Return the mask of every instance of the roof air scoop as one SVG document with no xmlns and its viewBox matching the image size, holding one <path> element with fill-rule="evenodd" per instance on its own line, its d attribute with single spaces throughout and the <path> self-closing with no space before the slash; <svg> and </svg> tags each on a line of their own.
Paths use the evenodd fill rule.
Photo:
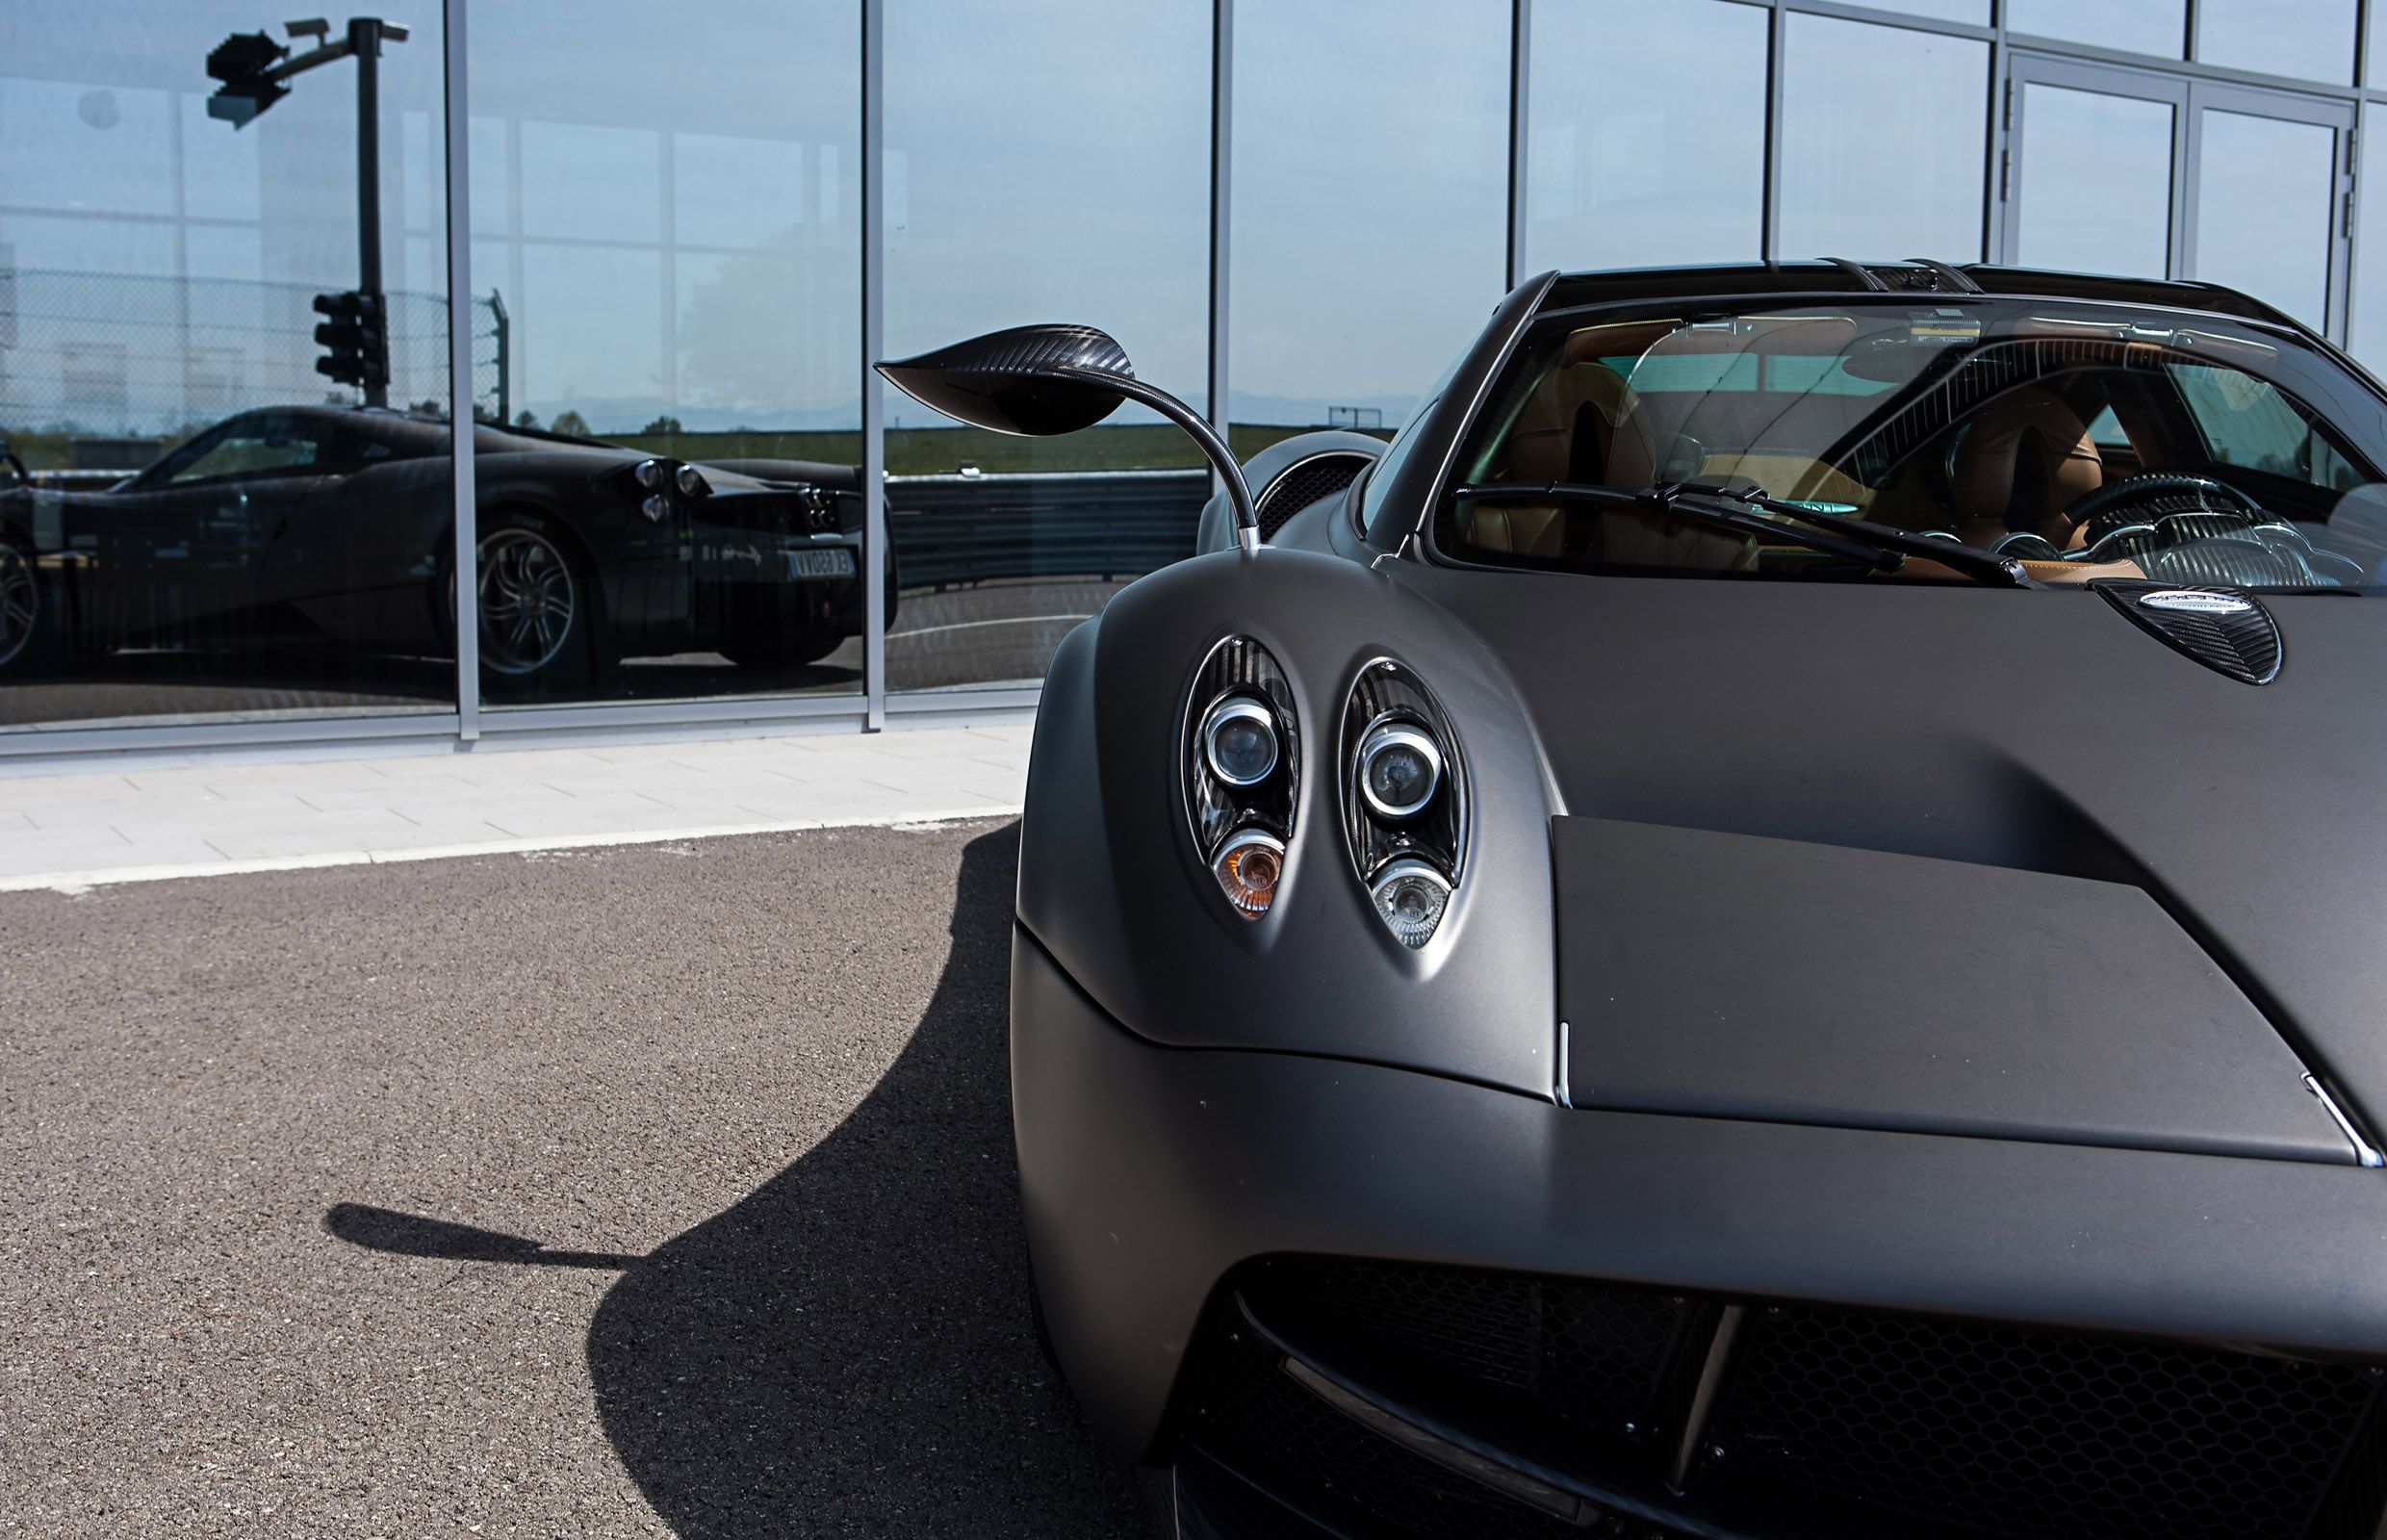
<svg viewBox="0 0 2387 1540">
<path fill-rule="evenodd" d="M 2274 618 L 2252 595 L 2225 587 L 2170 585 L 2148 581 L 2116 580 L 2093 584 L 2108 601 L 2142 629 L 2198 662 L 2241 682 L 2263 686 L 2277 677 L 2283 662 L 2283 641 Z"/>
</svg>

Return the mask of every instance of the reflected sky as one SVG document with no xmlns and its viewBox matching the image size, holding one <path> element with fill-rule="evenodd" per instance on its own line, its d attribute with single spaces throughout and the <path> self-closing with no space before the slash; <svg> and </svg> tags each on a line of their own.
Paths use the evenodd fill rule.
<svg viewBox="0 0 2387 1540">
<path fill-rule="evenodd" d="M 1763 164 L 1751 147 L 1763 144 L 1769 13 L 1724 0 L 1684 0 L 1662 9 L 1629 0 L 1536 7 L 1528 100 L 1531 116 L 1526 270 L 1754 259 L 1761 254 Z"/>
<path fill-rule="evenodd" d="M 2232 68 L 2318 80 L 2344 85 L 2352 84 L 2357 0 L 2198 0 L 2194 58 Z"/>
<path fill-rule="evenodd" d="M 2007 0 L 2006 26 L 2017 32 L 2176 59 L 2182 57 L 2187 36 L 2186 0 L 2098 0 L 2087 5 L 2078 0 Z"/>
</svg>

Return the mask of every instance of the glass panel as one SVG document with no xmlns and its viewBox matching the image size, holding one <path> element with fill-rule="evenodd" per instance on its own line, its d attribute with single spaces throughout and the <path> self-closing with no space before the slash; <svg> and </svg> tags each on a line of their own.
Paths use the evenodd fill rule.
<svg viewBox="0 0 2387 1540">
<path fill-rule="evenodd" d="M 475 274 L 487 322 L 475 344 L 500 384 L 477 407 L 482 686 L 492 707 L 605 699 L 853 692 L 860 689 L 864 555 L 859 481 L 860 233 L 853 185 L 860 94 L 857 0 L 802 7 L 740 0 L 711 10 L 706 27 L 656 30 L 651 8 L 621 0 L 524 0 L 475 9 L 472 46 Z"/>
<path fill-rule="evenodd" d="M 2182 57 L 2187 29 L 2185 0 L 2098 0 L 2092 4 L 2082 4 L 2077 0 L 2007 0 L 2006 26 L 2015 32 L 2176 59 Z"/>
<path fill-rule="evenodd" d="M 1144 378 L 1202 409 L 1206 405 L 1211 13 L 1207 0 L 1173 0 L 1135 7 L 1082 0 L 1030 7 L 895 0 L 887 6 L 887 349 L 901 357 L 1000 327 L 1056 320 L 1091 323 L 1114 334 Z M 890 530 L 902 591 L 887 640 L 888 687 L 903 690 L 1036 682 L 1062 637 L 1128 578 L 1188 552 L 1208 483 L 1199 452 L 1181 431 L 1142 408 L 1122 408 L 1101 425 L 1059 439 L 1012 438 L 960 427 L 895 392 L 887 399 Z"/>
<path fill-rule="evenodd" d="M 2199 61 L 2233 68 L 2346 84 L 2352 81 L 2357 0 L 2198 0 L 2194 57 Z"/>
<path fill-rule="evenodd" d="M 1752 259 L 1761 252 L 1764 124 L 1768 17 L 1762 10 L 1720 0 L 1690 0 L 1659 11 L 1626 0 L 1603 0 L 1591 5 L 1536 7 L 1533 14 L 1526 271 Z"/>
<path fill-rule="evenodd" d="M 2150 277 L 2168 276 L 2174 113 L 2170 103 L 2060 88 L 2034 82 L 2023 86 L 2017 209 L 2020 264 L 2046 269 Z"/>
<path fill-rule="evenodd" d="M 2376 372 L 2387 371 L 2387 109 L 2366 104 L 2359 138 L 2361 162 L 2348 349 Z"/>
<path fill-rule="evenodd" d="M 1304 428 L 1335 424 L 1389 433 L 1482 326 L 1504 283 L 1509 11 L 1505 0 L 1398 0 L 1371 8 L 1364 26 L 1344 7 L 1315 0 L 1240 7 L 1236 17 L 1231 354 L 1234 445 L 1243 455 Z"/>
<path fill-rule="evenodd" d="M 1924 255 L 1953 261 L 1977 261 L 1982 253 L 1989 48 L 1985 42 L 1796 13 L 1786 19 L 1780 250 L 1786 256 L 1836 255 L 1868 260 Z"/>
<path fill-rule="evenodd" d="M 1990 22 L 1989 0 L 1867 0 L 1876 9 L 1909 13 L 1938 20 L 1986 26 Z"/>
<path fill-rule="evenodd" d="M 2325 321 L 2332 225 L 2335 214 L 2335 133 L 2324 125 L 2211 110 L 2202 113 L 2194 277 L 2244 290 L 2320 328 Z"/>
<path fill-rule="evenodd" d="M 453 709 L 453 634 L 448 616 L 449 539 L 440 6 L 432 0 L 395 0 L 380 14 L 412 32 L 377 55 L 381 326 L 391 413 L 359 410 L 365 392 L 318 372 L 319 294 L 349 300 L 363 278 L 357 178 L 358 65 L 343 60 L 294 78 L 243 126 L 210 112 L 210 53 L 236 32 L 255 36 L 260 13 L 231 0 L 155 0 L 97 8 L 57 0 L 11 0 L 0 16 L 0 429 L 13 456 L 0 462 L 0 730 Z M 218 60 L 262 69 L 294 42 L 280 29 Z"/>
<path fill-rule="evenodd" d="M 2005 0 L 2005 26 L 2014 31 L 2102 48 L 2126 48 L 2134 53 L 2150 53 L 2174 61 L 2189 38 L 2189 8 L 2186 0 L 2100 0 L 2090 6 L 2076 0 Z"/>
</svg>

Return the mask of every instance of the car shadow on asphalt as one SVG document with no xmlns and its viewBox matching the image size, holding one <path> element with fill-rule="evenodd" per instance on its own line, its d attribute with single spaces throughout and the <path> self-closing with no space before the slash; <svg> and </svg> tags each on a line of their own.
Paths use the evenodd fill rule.
<svg viewBox="0 0 2387 1540">
<path fill-rule="evenodd" d="M 1126 1535 L 1149 1532 L 1149 1492 L 1101 1451 L 1035 1344 L 1010 1128 L 1007 1027 L 1010 932 L 1018 836 L 1015 825 L 973 840 L 962 853 L 951 923 L 952 952 L 912 1039 L 869 1095 L 821 1142 L 746 1198 L 639 1258 L 549 1249 L 535 1241 L 356 1205 L 338 1205 L 324 1219 L 330 1233 L 374 1249 L 457 1260 L 624 1269 L 591 1322 L 587 1352 L 599 1414 L 614 1449 L 654 1510 L 687 1540 L 830 1534 Z"/>
</svg>

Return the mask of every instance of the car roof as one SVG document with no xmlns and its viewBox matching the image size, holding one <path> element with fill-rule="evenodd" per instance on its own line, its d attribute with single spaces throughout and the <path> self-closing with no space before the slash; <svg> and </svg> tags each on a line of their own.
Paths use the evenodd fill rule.
<svg viewBox="0 0 2387 1540">
<path fill-rule="evenodd" d="M 1632 300 L 1831 293 L 1883 293 L 1950 296 L 1980 295 L 2086 300 L 2199 311 L 2287 327 L 2310 337 L 2309 329 L 2273 306 L 2222 285 L 2186 280 L 2142 279 L 1976 264 L 1956 265 L 1917 260 L 1879 264 L 1825 257 L 1817 260 L 1567 272 L 1557 275 L 1542 304 L 1545 311 Z"/>
</svg>

